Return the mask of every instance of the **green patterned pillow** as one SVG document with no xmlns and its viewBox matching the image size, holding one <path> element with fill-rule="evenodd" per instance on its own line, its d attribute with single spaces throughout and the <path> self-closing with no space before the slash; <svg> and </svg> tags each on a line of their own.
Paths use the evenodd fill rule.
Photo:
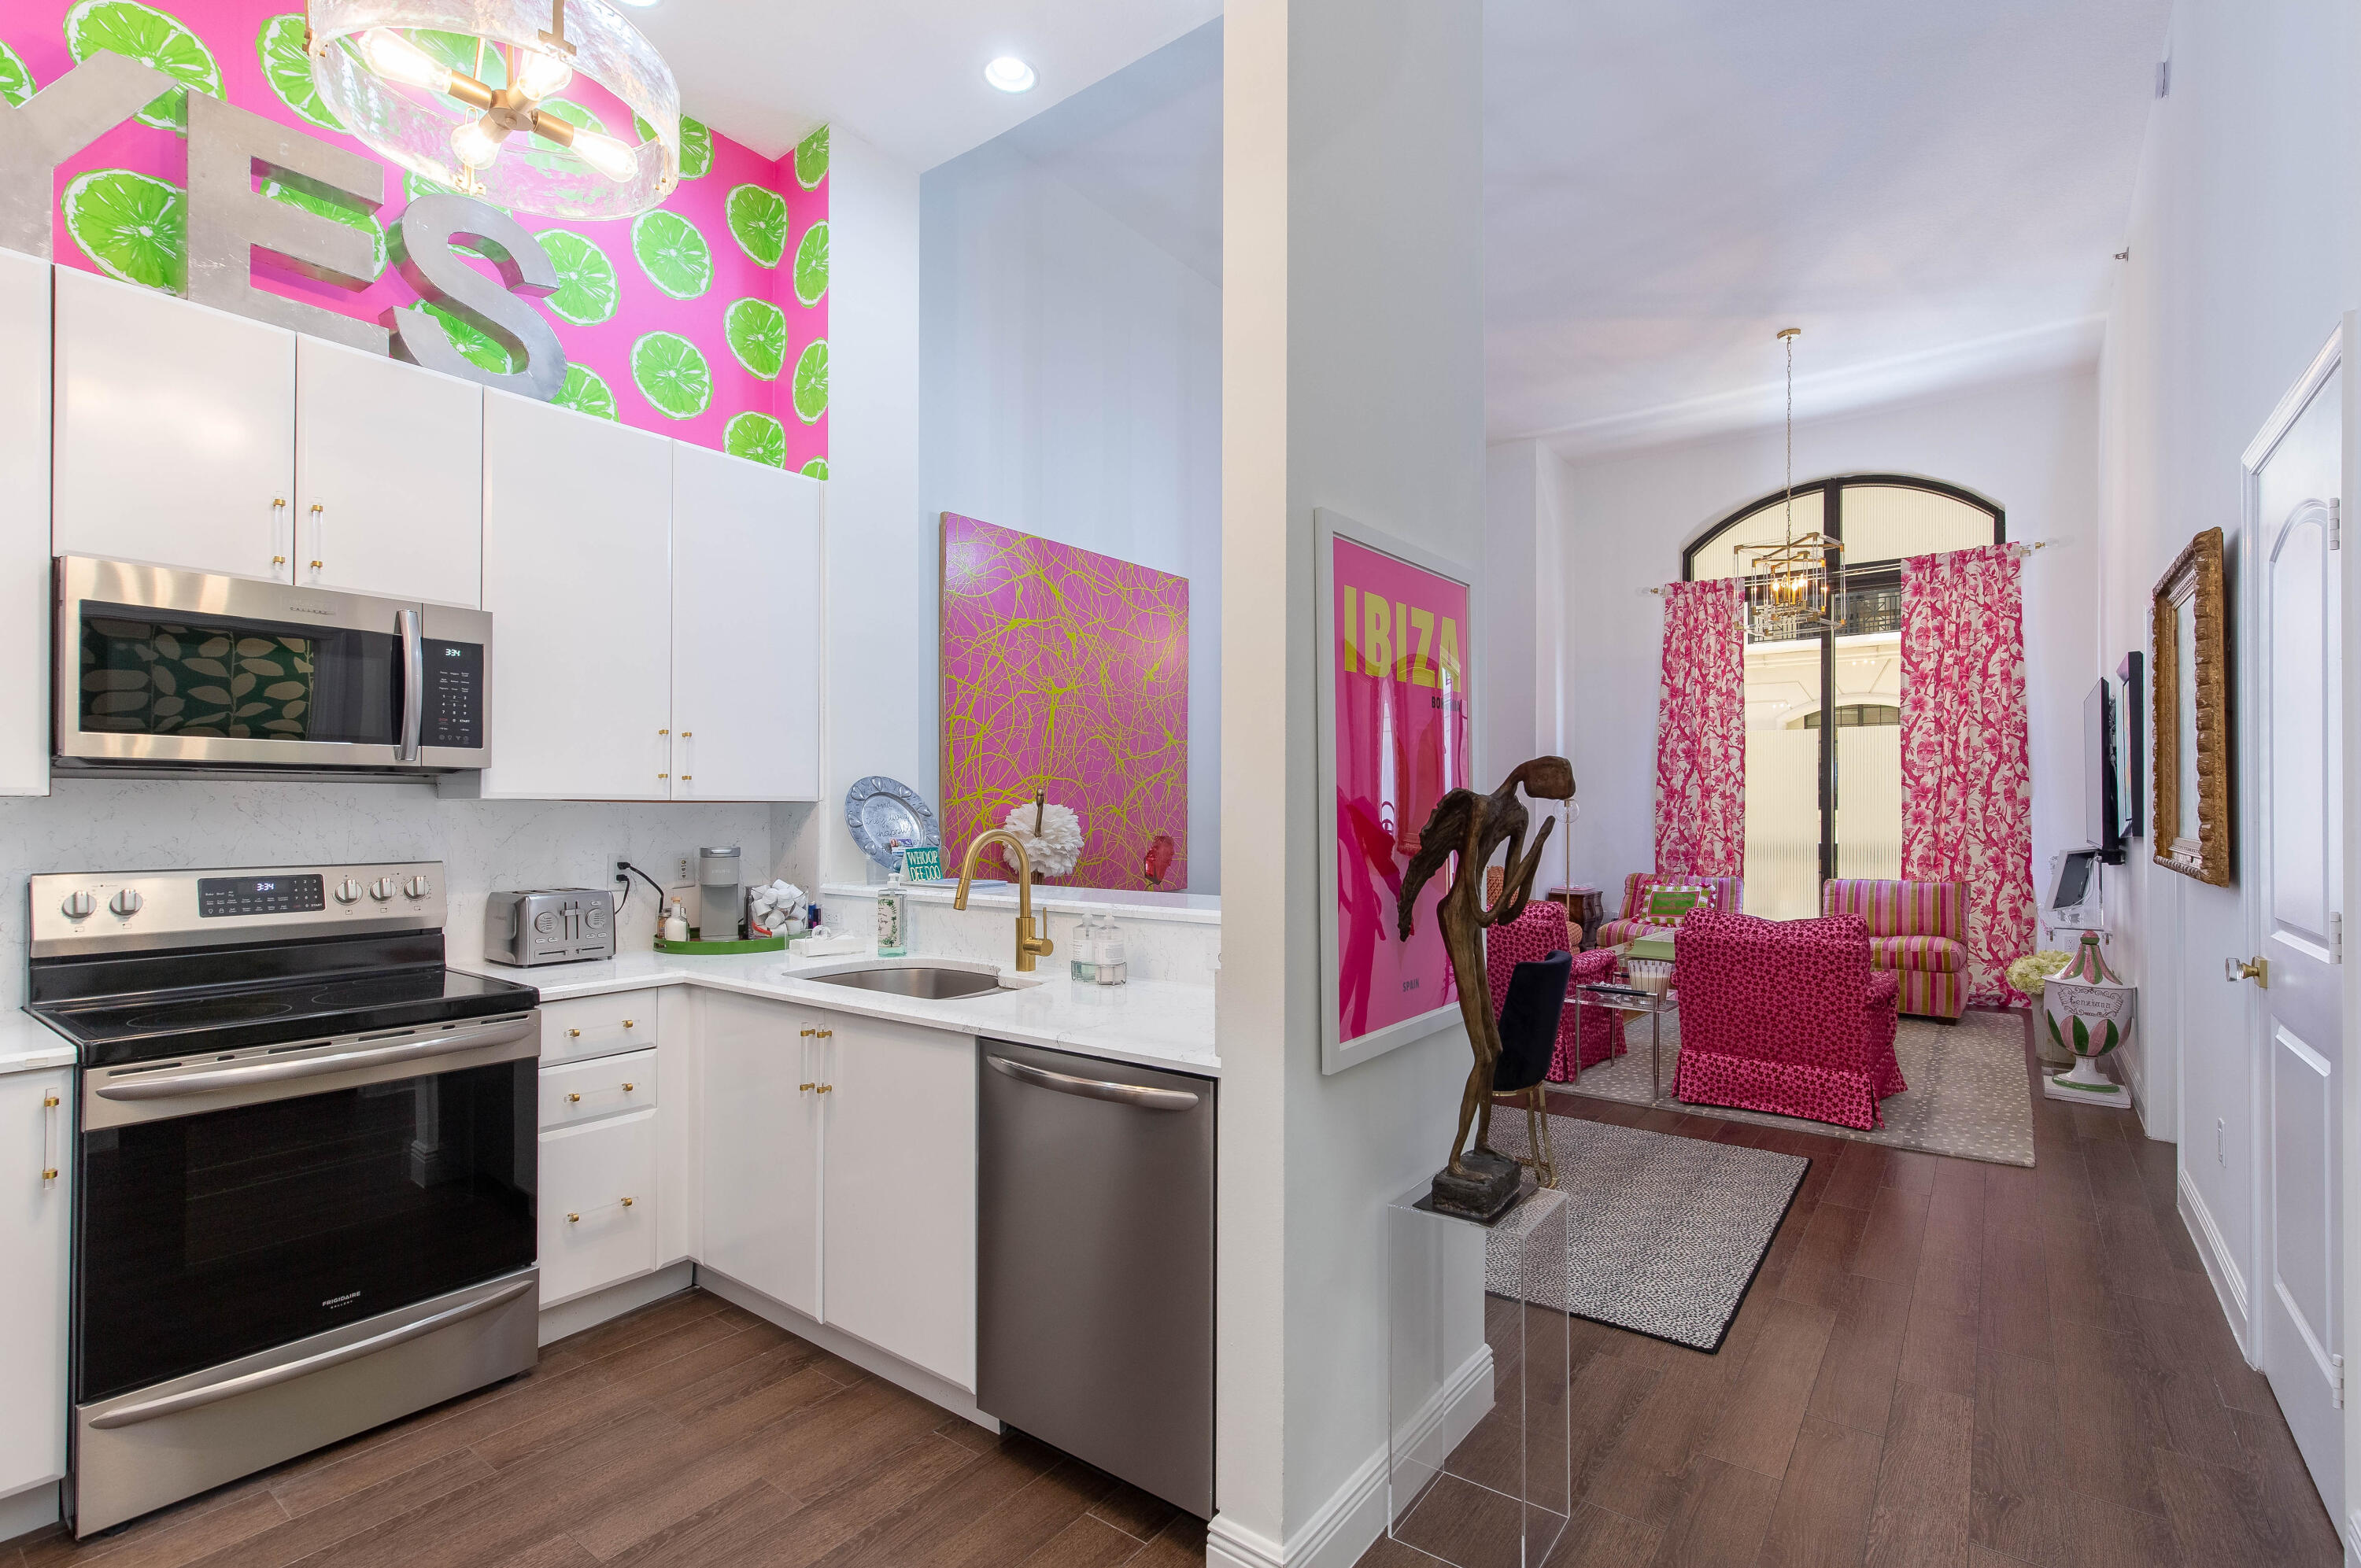
<svg viewBox="0 0 2361 1568">
<path fill-rule="evenodd" d="M 1663 884 L 1648 889 L 1642 918 L 1651 925 L 1670 928 L 1677 927 L 1690 911 L 1708 903 L 1711 890 L 1700 884 Z"/>
</svg>

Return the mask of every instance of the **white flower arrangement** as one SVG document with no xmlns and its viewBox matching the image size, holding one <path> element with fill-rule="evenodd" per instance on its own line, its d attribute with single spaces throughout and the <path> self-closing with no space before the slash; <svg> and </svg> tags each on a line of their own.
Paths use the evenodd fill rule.
<svg viewBox="0 0 2361 1568">
<path fill-rule="evenodd" d="M 1084 840 L 1079 816 L 1071 808 L 1052 802 L 1039 806 L 1028 801 L 1008 810 L 1003 825 L 1024 842 L 1034 870 L 1045 878 L 1070 874 L 1079 861 Z M 1036 832 L 1037 812 L 1040 829 Z"/>
</svg>

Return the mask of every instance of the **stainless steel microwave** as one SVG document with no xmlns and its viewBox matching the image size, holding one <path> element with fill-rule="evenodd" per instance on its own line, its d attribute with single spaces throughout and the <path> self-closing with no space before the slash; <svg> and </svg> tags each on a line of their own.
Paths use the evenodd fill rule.
<svg viewBox="0 0 2361 1568">
<path fill-rule="evenodd" d="M 127 562 L 63 555 L 55 559 L 54 764 L 66 772 L 415 776 L 486 766 L 492 617 L 480 611 Z"/>
</svg>

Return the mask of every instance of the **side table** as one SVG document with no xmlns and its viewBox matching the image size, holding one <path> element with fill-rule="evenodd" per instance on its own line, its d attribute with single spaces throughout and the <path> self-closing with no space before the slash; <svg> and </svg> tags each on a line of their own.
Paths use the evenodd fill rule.
<svg viewBox="0 0 2361 1568">
<path fill-rule="evenodd" d="M 1574 1002 L 1614 1009 L 1629 1014 L 1645 1014 L 1651 1017 L 1652 1105 L 1662 1101 L 1661 1070 L 1662 1020 L 1667 1014 L 1677 1016 L 1678 998 L 1675 989 L 1654 994 L 1636 987 L 1609 983 L 1576 986 Z M 1576 1084 L 1580 1077 L 1583 1006 L 1576 1006 Z"/>
<path fill-rule="evenodd" d="M 1566 908 L 1570 921 L 1582 930 L 1579 950 L 1587 951 L 1597 948 L 1598 929 L 1605 920 L 1603 894 L 1599 888 L 1584 886 L 1562 886 L 1550 889 L 1547 896 Z"/>
</svg>

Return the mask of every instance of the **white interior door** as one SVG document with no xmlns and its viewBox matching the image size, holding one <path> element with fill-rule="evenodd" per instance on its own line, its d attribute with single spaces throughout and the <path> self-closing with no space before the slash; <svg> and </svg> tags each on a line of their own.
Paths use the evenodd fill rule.
<svg viewBox="0 0 2361 1568">
<path fill-rule="evenodd" d="M 2342 492 L 2342 424 L 2336 348 L 2333 345 L 2290 396 L 2251 455 L 2253 639 L 2257 692 L 2257 900 L 2261 957 L 2268 961 L 2261 1091 L 2263 1242 L 2268 1285 L 2262 1306 L 2260 1360 L 2332 1518 L 2343 1518 L 2341 1235 L 2338 1181 L 2342 1056 L 2341 613 L 2338 511 Z"/>
</svg>

